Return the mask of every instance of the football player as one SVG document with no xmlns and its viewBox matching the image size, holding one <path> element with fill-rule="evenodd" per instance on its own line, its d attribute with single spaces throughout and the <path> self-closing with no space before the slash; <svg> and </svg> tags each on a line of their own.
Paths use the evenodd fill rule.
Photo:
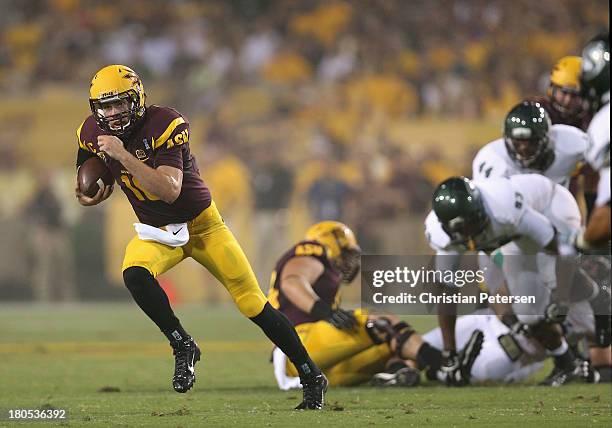
<svg viewBox="0 0 612 428">
<path fill-rule="evenodd" d="M 303 241 L 296 244 L 280 258 L 272 275 L 268 298 L 274 307 L 279 308 L 296 327 L 297 331 L 310 355 L 324 372 L 331 384 L 344 386 L 360 384 L 372 378 L 374 384 L 380 386 L 412 386 L 419 382 L 419 372 L 408 366 L 404 360 L 413 359 L 419 369 L 439 370 L 441 359 L 440 352 L 431 348 L 409 325 L 392 317 L 376 317 L 359 310 L 349 311 L 339 307 L 340 285 L 351 283 L 360 270 L 360 250 L 353 232 L 343 223 L 332 221 L 323 221 L 309 228 Z M 273 354 L 275 376 L 281 390 L 298 386 L 294 364 L 287 362 L 282 350 L 276 349 Z M 464 358 L 474 360 L 480 349 L 477 343 L 481 336 L 476 334 Z"/>
<path fill-rule="evenodd" d="M 591 107 L 596 113 L 588 128 L 591 144 L 587 153 L 587 160 L 592 167 L 599 171 L 600 177 L 594 211 L 585 231 L 578 241 L 578 245 L 583 248 L 606 246 L 611 237 L 610 220 L 611 215 L 610 208 L 610 61 L 609 34 L 598 35 L 586 45 L 582 54 L 582 67 L 580 77 L 583 92 Z"/>
<path fill-rule="evenodd" d="M 548 351 L 555 359 L 555 369 L 542 384 L 559 386 L 571 379 L 576 368 L 573 355 L 550 309 L 551 290 L 556 287 L 555 256 L 571 245 L 572 239 L 580 230 L 581 218 L 577 204 L 568 190 L 543 176 L 534 174 L 525 174 L 474 181 L 461 177 L 450 178 L 439 185 L 434 193 L 432 202 L 433 208 L 425 220 L 426 235 L 432 248 L 436 251 L 436 267 L 441 270 L 453 269 L 460 254 L 470 250 L 490 253 L 499 248 L 503 257 L 503 273 L 511 296 L 535 296 L 535 303 L 513 303 L 514 320 L 505 323 L 515 326 L 528 325 L 531 333 Z M 456 382 L 462 364 L 456 359 L 455 331 L 455 314 L 440 310 L 439 318 L 444 340 L 444 357 L 443 370 L 446 374 L 447 381 Z"/>
<path fill-rule="evenodd" d="M 546 96 L 539 96 L 528 99 L 537 102 L 546 110 L 550 117 L 552 124 L 563 124 L 573 126 L 586 131 L 589 123 L 592 117 L 590 110 L 585 104 L 582 95 L 579 76 L 581 68 L 581 57 L 577 56 L 565 56 L 558 61 L 554 66 L 550 74 L 550 82 L 547 91 Z"/>
<path fill-rule="evenodd" d="M 473 162 L 473 179 L 483 179 L 499 176 L 510 176 L 518 174 L 531 173 L 541 174 L 564 186 L 568 185 L 573 174 L 585 160 L 590 141 L 587 134 L 574 127 L 562 124 L 552 125 L 546 110 L 536 101 L 525 101 L 515 106 L 506 116 L 503 129 L 504 137 L 487 144 L 478 153 Z M 486 265 L 487 282 L 500 282 L 502 274 L 496 265 L 483 257 L 479 259 L 483 269 Z M 593 298 L 589 301 L 594 305 L 607 304 L 599 300 L 607 300 L 603 293 L 597 298 Z M 599 333 L 606 321 L 597 323 Z M 590 293 L 599 293 L 599 290 L 591 290 Z"/>
<path fill-rule="evenodd" d="M 467 342 L 475 330 L 480 330 L 485 334 L 482 349 L 471 370 L 471 375 L 474 382 L 483 382 L 488 381 L 512 383 L 524 380 L 543 367 L 543 362 L 547 357 L 546 350 L 533 337 L 523 334 L 517 334 L 502 322 L 491 308 L 479 309 L 472 314 L 459 317 L 456 323 L 456 335 L 457 345 L 461 346 Z M 574 342 L 586 336 L 591 337 L 595 334 L 593 316 L 589 306 L 583 302 L 570 305 L 566 320 L 562 323 L 567 335 Z M 579 375 L 585 381 L 594 383 L 611 381 L 611 361 L 609 356 L 602 358 L 593 347 L 589 356 L 593 359 L 593 366 L 584 360 L 579 362 L 580 366 Z M 444 349 L 441 329 L 437 328 L 424 334 L 423 339 L 432 346 L 440 350 Z"/>
<path fill-rule="evenodd" d="M 557 183 L 567 187 L 572 175 L 584 160 L 589 143 L 587 134 L 575 127 L 561 124 L 553 125 L 547 112 L 540 103 L 533 101 L 523 101 L 512 108 L 504 120 L 503 137 L 493 141 L 481 148 L 474 160 L 472 165 L 473 179 L 477 179 L 533 173 L 542 174 Z"/>
<path fill-rule="evenodd" d="M 109 65 L 98 71 L 90 82 L 89 99 L 92 114 L 77 128 L 78 149 L 77 169 L 89 158 L 97 156 L 103 160 L 131 204 L 140 222 L 136 224 L 137 234 L 127 245 L 122 269 L 125 284 L 138 305 L 169 340 L 175 356 L 175 370 L 172 380 L 173 388 L 180 393 L 187 392 L 195 382 L 195 365 L 202 355 L 196 343 L 183 327 L 171 308 L 168 297 L 155 278 L 190 256 L 211 272 L 227 289 L 241 313 L 258 325 L 270 340 L 283 350 L 295 366 L 303 387 L 304 399 L 296 409 L 321 409 L 328 382 L 306 351 L 294 329 L 285 316 L 268 303 L 239 244 L 223 221 L 207 188 L 200 177 L 198 167 L 189 147 L 190 134 L 188 120 L 173 108 L 145 104 L 145 91 L 140 78 L 132 69 L 123 65 Z M 85 196 L 77 186 L 76 198 L 83 206 L 97 205 L 110 196 L 112 186 L 102 187 L 93 198 Z"/>
<path fill-rule="evenodd" d="M 550 75 L 550 81 L 546 96 L 532 97 L 528 100 L 538 102 L 547 111 L 553 125 L 559 124 L 570 125 L 585 131 L 593 116 L 591 110 L 583 99 L 579 77 L 581 66 L 581 58 L 577 56 L 565 56 L 558 61 L 553 68 Z M 569 189 L 576 196 L 581 185 L 586 209 L 586 218 L 588 219 L 593 209 L 596 197 L 598 174 L 588 164 L 584 163 L 574 172 L 569 183 Z M 583 178 L 580 185 L 579 176 Z"/>
<path fill-rule="evenodd" d="M 579 235 L 576 244 L 583 251 L 610 254 L 609 244 L 611 236 L 610 186 L 610 61 L 609 34 L 603 34 L 597 36 L 587 43 L 582 54 L 582 67 L 580 77 L 582 90 L 592 109 L 596 113 L 588 128 L 591 144 L 587 153 L 587 160 L 592 167 L 598 171 L 600 176 L 594 210 L 583 233 Z M 604 292 L 603 296 L 609 298 L 604 310 L 597 313 L 595 318 L 597 330 L 596 343 L 602 354 L 611 355 L 610 346 L 612 335 L 609 294 Z"/>
</svg>

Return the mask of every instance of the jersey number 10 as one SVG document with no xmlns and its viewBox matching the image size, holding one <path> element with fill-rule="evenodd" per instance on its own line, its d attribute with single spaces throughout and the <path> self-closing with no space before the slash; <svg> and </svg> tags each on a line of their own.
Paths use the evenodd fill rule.
<svg viewBox="0 0 612 428">
<path fill-rule="evenodd" d="M 125 185 L 126 187 L 130 189 L 135 196 L 139 201 L 143 201 L 147 200 L 152 201 L 156 201 L 160 199 L 160 198 L 143 189 L 138 181 L 135 177 L 126 175 L 127 174 L 121 174 L 121 180 Z"/>
</svg>

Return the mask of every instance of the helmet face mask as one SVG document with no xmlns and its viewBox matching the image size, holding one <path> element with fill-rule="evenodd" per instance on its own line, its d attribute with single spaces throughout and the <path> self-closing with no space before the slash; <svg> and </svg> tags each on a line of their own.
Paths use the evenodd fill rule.
<svg viewBox="0 0 612 428">
<path fill-rule="evenodd" d="M 344 249 L 337 264 L 337 269 L 341 272 L 342 282 L 347 283 L 351 283 L 356 277 L 360 270 L 360 261 L 361 251 L 357 249 Z"/>
<path fill-rule="evenodd" d="M 136 73 L 128 67 L 120 65 L 113 65 L 102 68 L 93 78 L 90 87 L 90 107 L 94 118 L 101 129 L 113 135 L 120 136 L 129 132 L 145 113 L 145 95 L 143 86 L 140 79 Z"/>
<path fill-rule="evenodd" d="M 548 148 L 549 142 L 548 137 L 540 139 L 529 139 L 507 138 L 505 140 L 506 146 L 508 151 L 515 162 L 524 168 L 534 168 Z"/>
<path fill-rule="evenodd" d="M 554 143 L 551 139 L 549 133 L 552 125 L 548 114 L 538 102 L 525 101 L 517 105 L 508 113 L 504 122 L 503 132 L 505 145 L 509 156 L 519 167 L 544 170 L 549 166 L 554 157 Z"/>
<path fill-rule="evenodd" d="M 476 216 L 472 218 L 457 217 L 447 222 L 442 223 L 442 228 L 449 236 L 454 243 L 463 243 L 475 238 L 482 233 L 488 224 L 488 218 L 483 218 Z"/>
<path fill-rule="evenodd" d="M 558 86 L 553 84 L 550 89 L 550 100 L 553 107 L 564 117 L 581 117 L 586 113 L 582 97 L 580 91 L 576 89 L 570 89 L 572 88 Z"/>
<path fill-rule="evenodd" d="M 325 247 L 327 252 L 327 256 L 336 270 L 340 272 L 343 282 L 348 283 L 352 282 L 360 271 L 360 262 L 361 250 L 356 240 L 354 233 L 345 224 L 335 221 L 322 221 L 310 227 L 306 233 L 305 239 L 316 241 Z"/>
<path fill-rule="evenodd" d="M 120 135 L 125 133 L 137 119 L 138 106 L 133 94 L 125 93 L 107 99 L 95 100 L 90 100 L 90 106 L 95 119 L 99 126 L 106 131 L 116 135 Z"/>
<path fill-rule="evenodd" d="M 550 75 L 550 84 L 547 93 L 553 108 L 559 112 L 562 117 L 569 118 L 582 117 L 586 112 L 581 95 L 580 86 L 580 74 L 582 59 L 578 56 L 566 56 L 557 61 L 553 68 Z"/>
</svg>

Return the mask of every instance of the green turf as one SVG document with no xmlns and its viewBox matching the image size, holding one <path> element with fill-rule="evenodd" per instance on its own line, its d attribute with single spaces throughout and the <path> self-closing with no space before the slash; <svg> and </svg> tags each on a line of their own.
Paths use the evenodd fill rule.
<svg viewBox="0 0 612 428">
<path fill-rule="evenodd" d="M 299 401 L 301 393 L 277 391 L 269 362 L 270 346 L 255 326 L 241 317 L 234 308 L 223 306 L 217 308 L 193 306 L 179 308 L 178 312 L 185 325 L 199 341 L 204 351 L 203 364 L 198 365 L 198 382 L 193 390 L 184 395 L 173 393 L 169 381 L 173 366 L 170 350 L 156 330 L 134 304 L 93 304 L 73 306 L 0 305 L 0 409 L 54 407 L 69 410 L 69 420 L 60 425 L 79 427 L 138 426 L 147 427 L 230 426 L 309 426 L 315 424 L 326 426 L 492 426 L 585 426 L 594 425 L 609 426 L 612 421 L 612 390 L 610 385 L 573 384 L 559 389 L 549 389 L 528 385 L 474 387 L 459 389 L 430 386 L 399 390 L 360 388 L 330 389 L 327 410 L 320 412 L 296 412 L 291 410 Z M 415 327 L 423 330 L 433 325 L 435 319 L 424 317 L 410 318 Z M 42 422 L 29 424 L 20 422 L 13 426 L 40 426 Z M 0 426 L 12 426 L 7 420 L 0 420 Z"/>
</svg>

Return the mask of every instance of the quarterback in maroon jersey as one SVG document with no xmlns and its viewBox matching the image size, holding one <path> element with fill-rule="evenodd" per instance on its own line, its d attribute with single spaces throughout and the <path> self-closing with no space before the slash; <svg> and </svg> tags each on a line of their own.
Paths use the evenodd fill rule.
<svg viewBox="0 0 612 428">
<path fill-rule="evenodd" d="M 170 108 L 145 104 L 145 92 L 139 76 L 130 68 L 122 65 L 110 65 L 99 70 L 91 81 L 89 101 L 92 113 L 77 129 L 78 150 L 77 169 L 90 157 L 99 156 L 105 163 L 131 204 L 140 222 L 136 224 L 137 234 L 127 246 L 123 263 L 123 276 L 126 286 L 139 306 L 167 337 L 175 354 L 175 370 L 172 380 L 173 388 L 180 393 L 188 392 L 195 382 L 195 364 L 200 358 L 200 349 L 175 316 L 166 294 L 155 278 L 189 256 L 208 269 L 227 289 L 240 311 L 259 326 L 270 340 L 285 352 L 297 369 L 305 398 L 295 409 L 322 409 L 328 381 L 306 351 L 293 327 L 286 317 L 268 303 L 239 244 L 223 221 L 206 186 L 200 177 L 196 161 L 189 149 L 189 123 L 180 113 Z M 93 198 L 86 197 L 77 186 L 76 195 L 78 202 L 86 206 L 98 204 L 110 196 L 113 186 L 102 187 Z"/>
</svg>

